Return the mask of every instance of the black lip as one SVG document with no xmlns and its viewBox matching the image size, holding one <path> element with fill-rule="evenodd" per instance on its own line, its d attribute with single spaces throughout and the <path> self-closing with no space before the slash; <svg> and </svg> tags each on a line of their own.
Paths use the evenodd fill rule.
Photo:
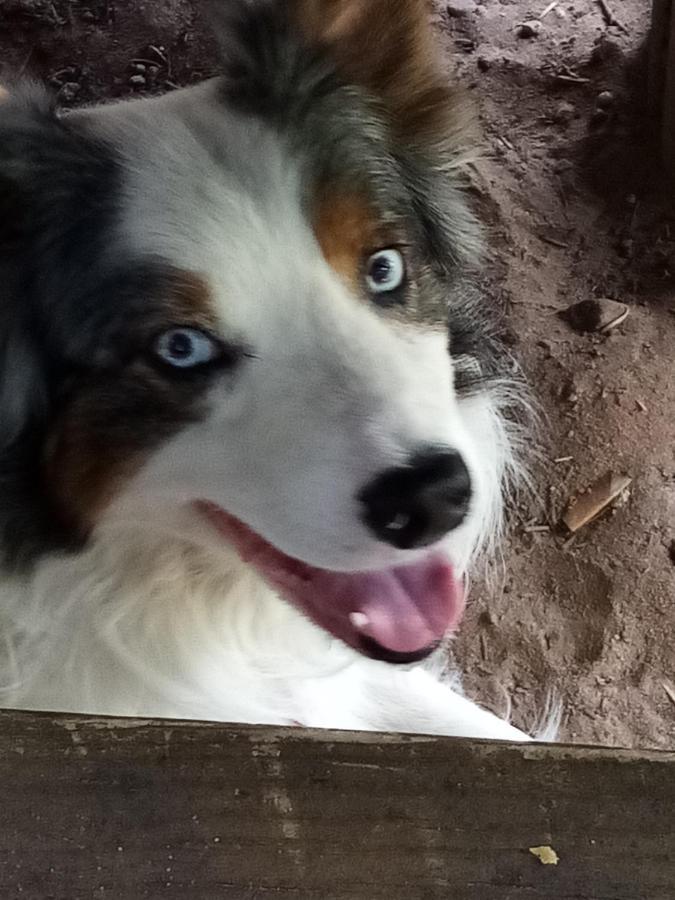
<svg viewBox="0 0 675 900">
<path fill-rule="evenodd" d="M 419 662 L 429 657 L 439 646 L 439 642 L 435 642 L 427 647 L 420 650 L 409 653 L 396 652 L 384 647 L 369 637 L 361 636 L 359 643 L 359 649 L 365 655 L 373 659 L 396 665 L 404 665 Z"/>
</svg>

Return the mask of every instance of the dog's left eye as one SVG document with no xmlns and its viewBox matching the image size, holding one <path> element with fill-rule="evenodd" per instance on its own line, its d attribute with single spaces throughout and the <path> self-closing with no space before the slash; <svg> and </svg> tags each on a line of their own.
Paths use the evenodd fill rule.
<svg viewBox="0 0 675 900">
<path fill-rule="evenodd" d="M 372 293 L 378 295 L 391 293 L 401 287 L 405 279 L 406 274 L 405 259 L 399 250 L 392 248 L 382 250 L 372 255 L 368 261 L 366 275 L 366 282 L 369 289 Z"/>
<path fill-rule="evenodd" d="M 221 352 L 218 343 L 206 333 L 196 329 L 185 327 L 180 328 L 176 327 L 168 330 L 161 334 L 156 340 L 153 348 L 156 355 L 163 363 L 178 369 L 188 369 L 205 365 L 214 361 L 219 357 Z"/>
</svg>

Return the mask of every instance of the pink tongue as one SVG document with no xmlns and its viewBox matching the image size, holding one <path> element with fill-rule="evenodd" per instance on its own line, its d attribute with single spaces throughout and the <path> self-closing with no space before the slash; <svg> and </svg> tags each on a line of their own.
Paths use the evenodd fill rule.
<svg viewBox="0 0 675 900">
<path fill-rule="evenodd" d="M 402 567 L 382 571 L 351 574 L 318 571 L 311 580 L 317 600 L 346 616 L 361 634 L 370 638 L 386 649 L 399 653 L 413 653 L 427 648 L 436 643 L 459 622 L 463 609 L 462 590 L 458 587 L 452 568 L 440 557 L 431 557 L 421 562 Z"/>
<path fill-rule="evenodd" d="M 287 598 L 328 631 L 358 648 L 362 636 L 368 637 L 384 648 L 397 653 L 413 653 L 428 649 L 459 624 L 464 608 L 464 593 L 445 557 L 435 554 L 410 565 L 382 570 L 357 573 L 334 572 L 313 567 L 282 553 L 242 523 L 212 504 L 199 502 L 198 507 L 238 551 L 242 558 L 254 567 Z"/>
</svg>

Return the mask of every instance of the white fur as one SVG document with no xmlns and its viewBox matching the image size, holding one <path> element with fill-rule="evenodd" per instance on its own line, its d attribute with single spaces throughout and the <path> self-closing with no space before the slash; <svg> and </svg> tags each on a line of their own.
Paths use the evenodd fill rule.
<svg viewBox="0 0 675 900">
<path fill-rule="evenodd" d="M 3 706 L 128 716 L 184 718 L 337 728 L 431 733 L 517 740 L 526 738 L 521 732 L 464 698 L 423 667 L 401 669 L 366 659 L 330 637 L 272 594 L 254 573 L 224 549 L 199 520 L 187 512 L 170 527 L 152 527 L 150 522 L 102 528 L 90 549 L 73 560 L 53 559 L 41 565 L 31 578 L 5 582 L 0 589 L 4 631 L 7 638 Z M 189 531 L 193 543 L 180 536 Z"/>
<path fill-rule="evenodd" d="M 445 548 L 458 573 L 465 571 L 476 548 L 496 531 L 509 450 L 496 399 L 488 394 L 458 401 L 444 334 L 391 324 L 354 297 L 325 261 L 301 209 L 301 169 L 266 127 L 213 111 L 213 86 L 207 85 L 160 99 L 83 112 L 126 160 L 125 209 L 111 253 L 156 255 L 205 278 L 213 295 L 223 339 L 249 343 L 255 354 L 236 375 L 226 375 L 210 390 L 207 415 L 158 448 L 103 516 L 86 550 L 75 555 L 46 557 L 31 574 L 0 580 L 0 606 L 5 646 L 3 705 L 36 709 L 419 732 L 524 740 L 526 735 L 469 701 L 426 666 L 399 669 L 364 658 L 318 628 L 274 594 L 193 510 L 191 502 L 208 499 L 242 519 L 283 551 L 316 566 L 349 571 L 399 564 L 417 555 L 380 544 L 361 522 L 356 495 L 373 476 L 407 458 L 419 445 L 442 444 L 462 452 L 471 473 L 475 497 L 467 521 L 446 539 Z"/>
</svg>

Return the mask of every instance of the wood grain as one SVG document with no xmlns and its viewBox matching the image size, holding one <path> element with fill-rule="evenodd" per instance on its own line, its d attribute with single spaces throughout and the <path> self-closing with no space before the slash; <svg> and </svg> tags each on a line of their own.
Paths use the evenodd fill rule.
<svg viewBox="0 0 675 900">
<path fill-rule="evenodd" d="M 186 723 L 88 719 L 0 712 L 0 890 L 1 897 L 70 900 L 82 898 L 194 898 L 200 900 L 465 900 L 671 900 L 675 895 L 675 755 L 537 745 L 508 745 L 422 737 L 386 736 Z M 528 848 L 550 844 L 561 858 L 557 866 L 543 866 Z"/>
</svg>

